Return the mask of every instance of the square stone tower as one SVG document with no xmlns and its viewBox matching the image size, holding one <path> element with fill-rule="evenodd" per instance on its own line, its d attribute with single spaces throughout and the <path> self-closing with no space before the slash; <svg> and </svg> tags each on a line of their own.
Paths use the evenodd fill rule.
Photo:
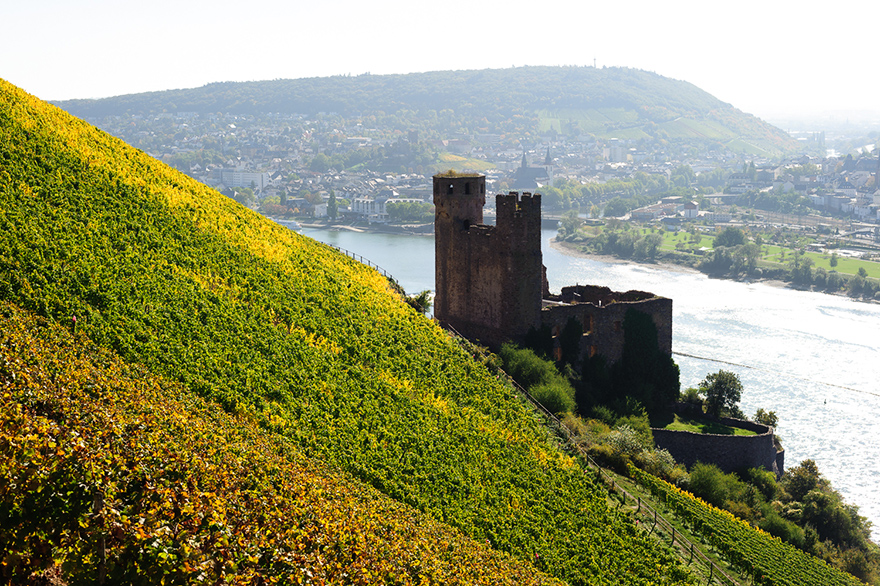
<svg viewBox="0 0 880 586">
<path fill-rule="evenodd" d="M 433 185 L 435 212 L 435 289 L 434 316 L 443 326 L 450 326 L 471 340 L 477 340 L 494 348 L 508 340 L 520 341 L 531 328 L 540 328 L 541 318 L 543 273 L 542 268 L 540 195 L 510 193 L 496 196 L 497 226 L 483 225 L 483 206 L 485 202 L 485 177 L 480 175 L 465 175 L 450 173 L 433 176 Z"/>
</svg>

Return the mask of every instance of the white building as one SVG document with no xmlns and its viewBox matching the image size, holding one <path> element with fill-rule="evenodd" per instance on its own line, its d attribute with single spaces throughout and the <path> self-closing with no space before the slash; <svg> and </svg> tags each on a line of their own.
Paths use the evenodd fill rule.
<svg viewBox="0 0 880 586">
<path fill-rule="evenodd" d="M 360 197 L 353 200 L 351 206 L 351 211 L 366 218 L 370 222 L 382 223 L 387 222 L 388 218 L 386 207 L 387 203 L 425 203 L 424 199 L 412 198 L 393 198 L 381 197 L 377 198 L 369 197 Z"/>
<path fill-rule="evenodd" d="M 210 180 L 216 185 L 222 184 L 228 187 L 235 188 L 254 188 L 255 192 L 261 191 L 270 185 L 272 181 L 270 173 L 246 172 L 232 169 L 216 168 L 211 171 Z"/>
<path fill-rule="evenodd" d="M 683 216 L 688 219 L 696 219 L 699 215 L 699 204 L 695 201 L 689 201 L 685 202 L 682 213 Z"/>
</svg>

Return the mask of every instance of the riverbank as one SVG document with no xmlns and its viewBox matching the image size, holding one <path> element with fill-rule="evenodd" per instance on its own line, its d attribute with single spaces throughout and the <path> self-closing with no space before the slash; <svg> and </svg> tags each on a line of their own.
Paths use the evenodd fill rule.
<svg viewBox="0 0 880 586">
<path fill-rule="evenodd" d="M 880 304 L 880 300 L 860 297 L 852 297 L 843 290 L 835 292 L 811 287 L 800 286 L 790 282 L 775 278 L 768 278 L 757 275 L 747 276 L 732 276 L 724 274 L 706 273 L 691 265 L 672 262 L 667 260 L 649 261 L 632 258 L 621 258 L 613 255 L 597 254 L 583 250 L 575 244 L 557 241 L 555 238 L 550 240 L 550 246 L 561 253 L 578 258 L 587 258 L 613 264 L 627 264 L 632 263 L 654 267 L 673 272 L 680 272 L 700 274 L 712 279 L 726 280 L 748 284 L 755 283 L 761 283 L 769 286 L 797 291 L 803 291 L 843 297 L 857 301 L 874 304 Z"/>
<path fill-rule="evenodd" d="M 433 222 L 427 224 L 407 225 L 395 225 L 375 223 L 363 223 L 359 222 L 347 223 L 335 223 L 323 222 L 303 223 L 298 224 L 304 228 L 325 230 L 332 231 L 366 232 L 375 233 L 398 234 L 418 236 L 433 235 L 434 231 L 433 226 Z"/>
<path fill-rule="evenodd" d="M 626 259 L 611 255 L 591 253 L 578 248 L 575 244 L 558 241 L 554 238 L 550 242 L 551 247 L 564 254 L 575 257 L 592 259 L 612 264 L 626 264 L 633 263 L 651 266 L 672 272 L 699 274 L 711 278 L 723 279 L 748 284 L 758 282 L 771 286 L 799 290 L 783 280 L 758 277 L 727 277 L 705 273 L 692 266 L 662 260 L 656 261 L 643 261 L 631 258 Z"/>
</svg>

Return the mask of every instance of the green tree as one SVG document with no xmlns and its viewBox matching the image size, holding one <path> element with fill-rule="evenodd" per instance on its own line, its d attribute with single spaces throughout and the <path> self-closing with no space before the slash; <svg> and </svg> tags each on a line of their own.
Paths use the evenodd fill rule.
<svg viewBox="0 0 880 586">
<path fill-rule="evenodd" d="M 428 290 L 424 290 L 414 295 L 406 296 L 406 302 L 418 312 L 424 315 L 431 309 L 432 303 L 431 292 Z"/>
<path fill-rule="evenodd" d="M 660 235 L 655 233 L 647 235 L 644 239 L 646 243 L 646 251 L 647 257 L 651 260 L 655 260 L 657 252 L 663 242 L 663 237 Z"/>
<path fill-rule="evenodd" d="M 542 188 L 541 192 L 542 200 L 542 206 L 548 209 L 556 209 L 564 207 L 565 196 L 561 190 L 555 187 L 550 186 Z"/>
<path fill-rule="evenodd" d="M 805 257 L 799 252 L 795 254 L 792 271 L 792 280 L 796 283 L 808 285 L 812 283 L 813 279 L 812 268 L 814 263 L 810 257 Z"/>
<path fill-rule="evenodd" d="M 683 180 L 683 186 L 686 186 L 695 181 L 696 176 L 692 168 L 688 164 L 683 164 L 674 169 L 671 174 L 672 180 L 677 186 L 680 183 L 675 179 L 680 176 Z"/>
<path fill-rule="evenodd" d="M 699 383 L 700 392 L 706 397 L 707 413 L 716 416 L 737 411 L 743 388 L 740 380 L 737 374 L 727 370 L 719 370 L 718 372 L 707 375 L 705 379 Z"/>
<path fill-rule="evenodd" d="M 690 472 L 690 477 L 689 490 L 694 494 L 717 507 L 723 507 L 730 497 L 729 483 L 727 475 L 719 469 L 717 465 L 699 462 L 695 463 Z"/>
<path fill-rule="evenodd" d="M 758 423 L 771 426 L 775 428 L 778 423 L 778 417 L 774 411 L 766 411 L 762 408 L 759 408 L 756 413 L 754 417 L 754 421 Z"/>
<path fill-rule="evenodd" d="M 334 189 L 330 189 L 327 210 L 327 214 L 331 220 L 336 220 L 338 213 L 338 204 Z"/>
<path fill-rule="evenodd" d="M 572 236 L 576 234 L 578 229 L 583 223 L 581 219 L 580 219 L 576 210 L 572 210 L 565 213 L 560 223 L 560 227 L 565 236 Z"/>
<path fill-rule="evenodd" d="M 617 217 L 622 216 L 628 212 L 630 208 L 624 200 L 618 196 L 608 201 L 604 209 L 604 215 L 607 217 Z"/>
<path fill-rule="evenodd" d="M 234 199 L 239 203 L 245 206 L 249 206 L 255 202 L 255 198 L 254 194 L 253 189 L 249 188 L 241 188 L 235 191 Z"/>
<path fill-rule="evenodd" d="M 837 292 L 843 287 L 844 283 L 843 279 L 837 271 L 833 271 L 827 275 L 826 286 L 826 290 L 832 292 Z"/>
<path fill-rule="evenodd" d="M 861 295 L 865 286 L 865 280 L 862 276 L 857 274 L 852 276 L 847 283 L 847 291 L 849 295 L 854 297 Z"/>
<path fill-rule="evenodd" d="M 392 223 L 415 222 L 428 222 L 433 219 L 434 213 L 432 204 L 424 202 L 397 202 L 389 200 L 386 205 L 386 209 L 389 219 Z"/>
<path fill-rule="evenodd" d="M 748 274 L 752 274 L 755 270 L 759 259 L 760 259 L 761 249 L 759 243 L 748 243 L 742 246 L 742 250 L 745 260 L 745 267 Z"/>
<path fill-rule="evenodd" d="M 728 227 L 717 235 L 714 241 L 713 247 L 730 247 L 742 245 L 746 242 L 744 233 L 741 229 L 733 227 Z"/>
<path fill-rule="evenodd" d="M 318 153 L 312 160 L 309 165 L 310 170 L 316 172 L 320 173 L 324 173 L 328 171 L 330 167 L 330 161 L 328 157 L 323 153 Z"/>
<path fill-rule="evenodd" d="M 813 459 L 808 459 L 803 461 L 797 466 L 786 471 L 781 483 L 783 487 L 794 501 L 803 501 L 804 497 L 811 491 L 817 488 L 824 488 L 825 483 L 819 472 L 818 467 Z"/>
<path fill-rule="evenodd" d="M 834 269 L 837 265 L 838 267 L 838 255 L 835 251 L 835 253 L 832 253 L 829 263 L 831 268 Z"/>
<path fill-rule="evenodd" d="M 558 370 L 552 361 L 540 357 L 532 350 L 518 347 L 510 343 L 502 345 L 499 355 L 503 363 L 504 370 L 546 408 L 554 413 L 573 412 L 576 406 L 574 397 L 575 391 L 569 382 Z"/>
</svg>

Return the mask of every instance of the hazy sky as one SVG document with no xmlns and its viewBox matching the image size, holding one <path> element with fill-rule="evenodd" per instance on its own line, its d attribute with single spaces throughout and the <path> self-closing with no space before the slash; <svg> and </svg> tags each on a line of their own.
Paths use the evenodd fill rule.
<svg viewBox="0 0 880 586">
<path fill-rule="evenodd" d="M 763 118 L 853 110 L 880 111 L 880 76 L 876 64 L 876 31 L 880 21 L 880 1 L 823 3 L 783 0 L 720 2 L 672 0 L 493 2 L 450 0 L 445 2 L 337 0 L 247 0 L 155 0 L 145 3 L 116 0 L 0 0 L 3 25 L 0 37 L 0 77 L 46 100 L 98 97 L 203 85 L 210 82 L 294 78 L 370 72 L 375 74 L 458 69 L 501 68 L 528 65 L 588 65 L 632 67 L 691 82 L 720 99 Z"/>
</svg>

